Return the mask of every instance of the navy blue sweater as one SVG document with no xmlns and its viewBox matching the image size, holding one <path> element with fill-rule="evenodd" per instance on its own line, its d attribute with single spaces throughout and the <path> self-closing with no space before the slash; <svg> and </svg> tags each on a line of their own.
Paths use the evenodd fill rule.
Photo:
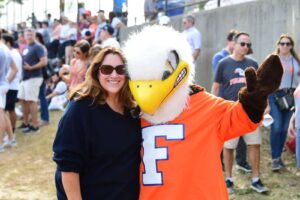
<svg viewBox="0 0 300 200">
<path fill-rule="evenodd" d="M 58 199 L 67 199 L 63 187 L 61 177 L 61 172 L 77 172 L 80 176 L 80 183 L 82 196 L 84 200 L 133 200 L 138 199 L 139 189 L 139 173 L 141 138 L 141 133 L 140 120 L 132 118 L 129 112 L 126 112 L 122 115 L 112 110 L 107 104 L 101 105 L 92 105 L 91 99 L 83 99 L 75 102 L 71 101 L 64 115 L 60 121 L 53 147 L 53 159 L 57 164 L 57 169 L 55 179 Z"/>
</svg>

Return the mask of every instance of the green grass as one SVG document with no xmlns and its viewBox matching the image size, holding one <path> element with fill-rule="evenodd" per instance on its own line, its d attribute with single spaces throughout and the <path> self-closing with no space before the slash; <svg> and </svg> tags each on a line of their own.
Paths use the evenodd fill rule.
<svg viewBox="0 0 300 200">
<path fill-rule="evenodd" d="M 52 144 L 56 131 L 58 122 L 63 112 L 51 112 L 51 125 L 46 126 L 41 128 L 39 133 L 28 135 L 22 134 L 18 129 L 16 135 L 18 143 L 18 147 L 9 149 L 4 153 L 0 154 L 0 200 L 49 200 L 56 199 L 54 179 L 55 164 L 52 160 Z M 234 176 L 236 193 L 230 196 L 230 200 L 295 200 L 300 199 L 300 171 L 296 170 L 294 156 L 284 152 L 283 159 L 287 165 L 287 169 L 279 173 L 274 173 L 270 171 L 271 164 L 270 153 L 270 149 L 268 141 L 269 133 L 265 128 L 263 134 L 263 144 L 261 150 L 261 177 L 263 182 L 270 190 L 268 195 L 257 194 L 250 189 L 250 174 L 243 173 L 234 169 Z"/>
</svg>

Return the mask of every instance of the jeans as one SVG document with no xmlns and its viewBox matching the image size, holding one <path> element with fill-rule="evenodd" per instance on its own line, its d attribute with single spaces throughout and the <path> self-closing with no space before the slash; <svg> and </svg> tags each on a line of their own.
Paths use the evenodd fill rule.
<svg viewBox="0 0 300 200">
<path fill-rule="evenodd" d="M 237 148 L 236 149 L 236 162 L 238 165 L 242 165 L 242 166 L 246 164 L 247 162 L 247 146 L 243 138 L 244 137 L 240 137 Z"/>
<path fill-rule="evenodd" d="M 296 129 L 296 154 L 297 166 L 300 170 L 300 128 Z"/>
<path fill-rule="evenodd" d="M 271 126 L 270 139 L 271 149 L 272 159 L 279 159 L 281 156 L 286 139 L 287 135 L 287 131 L 289 123 L 292 113 L 292 111 L 288 110 L 283 111 L 279 110 L 279 109 L 276 103 L 275 94 L 273 94 L 269 96 L 269 103 L 271 108 L 270 115 L 273 117 L 274 121 L 272 125 Z M 282 92 L 276 92 L 276 96 L 281 97 L 285 94 Z"/>
<path fill-rule="evenodd" d="M 39 95 L 40 105 L 40 116 L 41 120 L 48 122 L 49 122 L 49 118 L 48 105 L 46 98 L 46 89 L 45 91 L 46 85 L 44 81 L 43 81 L 40 87 Z"/>
</svg>

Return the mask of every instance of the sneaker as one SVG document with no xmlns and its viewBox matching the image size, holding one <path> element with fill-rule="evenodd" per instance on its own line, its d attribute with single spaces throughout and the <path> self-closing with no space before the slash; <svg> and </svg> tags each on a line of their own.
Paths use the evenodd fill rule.
<svg viewBox="0 0 300 200">
<path fill-rule="evenodd" d="M 29 125 L 27 125 L 23 123 L 17 128 L 20 129 L 24 129 L 28 128 Z"/>
<path fill-rule="evenodd" d="M 4 144 L 0 145 L 0 153 L 6 152 L 5 151 Z"/>
<path fill-rule="evenodd" d="M 272 162 L 272 171 L 278 171 L 282 168 L 282 164 L 281 166 L 279 159 L 273 159 Z"/>
<path fill-rule="evenodd" d="M 228 193 L 229 194 L 235 193 L 234 192 L 234 183 L 232 181 L 228 180 L 226 180 L 226 185 Z"/>
<path fill-rule="evenodd" d="M 257 192 L 260 193 L 267 193 L 268 191 L 268 190 L 263 184 L 260 179 L 258 181 L 254 182 L 251 183 L 251 188 Z"/>
<path fill-rule="evenodd" d="M 15 139 L 9 140 L 9 139 L 5 141 L 3 146 L 6 147 L 16 147 L 17 145 L 17 143 Z"/>
<path fill-rule="evenodd" d="M 247 173 L 253 172 L 252 171 L 252 169 L 250 165 L 246 162 L 247 163 L 241 164 L 243 165 L 237 164 L 236 163 L 236 168 Z"/>
<path fill-rule="evenodd" d="M 4 143 L 9 140 L 8 137 L 8 135 L 4 135 L 6 136 L 3 138 L 3 141 Z"/>
<path fill-rule="evenodd" d="M 280 166 L 283 168 L 287 167 L 286 166 L 282 160 L 283 159 L 279 158 L 279 162 L 278 160 Z"/>
<path fill-rule="evenodd" d="M 39 127 L 36 127 L 36 128 L 32 126 L 28 126 L 28 128 L 27 129 L 23 129 L 23 131 L 22 132 L 26 134 L 27 133 L 34 133 L 39 132 Z"/>
</svg>

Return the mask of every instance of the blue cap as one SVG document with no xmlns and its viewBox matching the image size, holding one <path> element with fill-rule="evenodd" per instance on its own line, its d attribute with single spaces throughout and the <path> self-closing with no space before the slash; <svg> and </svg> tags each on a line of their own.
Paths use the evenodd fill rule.
<svg viewBox="0 0 300 200">
<path fill-rule="evenodd" d="M 112 34 L 113 36 L 114 30 L 114 29 L 111 25 L 107 24 L 102 28 L 105 30 L 109 32 L 111 36 Z"/>
</svg>

